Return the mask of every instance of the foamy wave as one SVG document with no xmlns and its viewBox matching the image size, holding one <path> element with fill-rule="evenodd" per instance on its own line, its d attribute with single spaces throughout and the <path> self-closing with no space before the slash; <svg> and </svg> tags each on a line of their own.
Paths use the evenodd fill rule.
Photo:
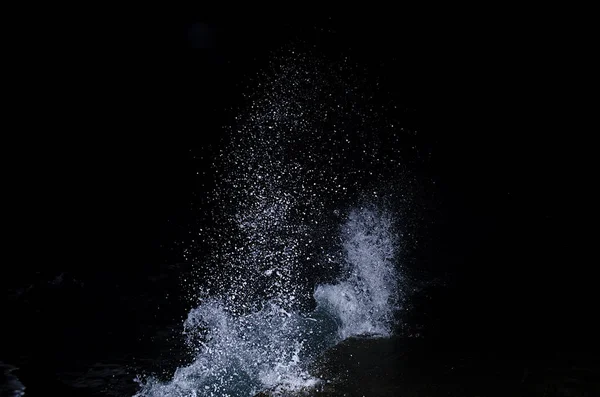
<svg viewBox="0 0 600 397">
<path fill-rule="evenodd" d="M 235 306 L 235 300 L 211 298 L 190 312 L 185 323 L 185 332 L 188 336 L 190 345 L 197 352 L 193 364 L 177 369 L 171 382 L 162 383 L 150 378 L 136 396 L 171 396 L 175 397 L 202 396 L 251 396 L 261 390 L 282 391 L 297 391 L 316 386 L 320 380 L 307 373 L 307 367 L 321 352 L 347 337 L 364 334 L 386 336 L 392 332 L 393 313 L 397 305 L 399 294 L 399 278 L 394 263 L 395 249 L 391 218 L 384 213 L 371 209 L 351 211 L 342 231 L 346 261 L 346 275 L 339 283 L 318 286 L 314 294 L 317 304 L 316 310 L 307 315 L 283 309 L 275 300 L 266 301 L 260 310 L 240 314 Z"/>
<path fill-rule="evenodd" d="M 303 369 L 303 364 L 307 361 L 305 355 L 309 350 L 304 347 L 313 332 L 308 325 L 313 325 L 314 321 L 308 320 L 296 313 L 289 313 L 271 301 L 264 305 L 262 310 L 244 315 L 234 315 L 222 301 L 214 300 L 205 302 L 190 312 L 185 324 L 186 333 L 191 336 L 190 343 L 196 347 L 197 355 L 193 363 L 176 371 L 172 381 L 167 383 L 161 383 L 151 379 L 137 396 L 204 396 L 253 395 L 263 388 L 282 387 L 292 390 L 311 386 L 317 383 L 318 379 L 312 377 Z M 193 338 L 199 335 L 201 339 L 195 342 Z"/>
</svg>

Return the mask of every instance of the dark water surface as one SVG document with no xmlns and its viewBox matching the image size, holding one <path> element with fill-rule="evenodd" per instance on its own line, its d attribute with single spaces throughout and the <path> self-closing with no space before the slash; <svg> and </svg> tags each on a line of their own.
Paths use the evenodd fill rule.
<svg viewBox="0 0 600 397">
<path fill-rule="evenodd" d="M 435 311 L 444 309 L 437 301 L 454 299 L 446 287 L 431 287 L 414 296 L 414 309 L 435 316 L 427 324 L 423 319 L 401 329 L 392 338 L 351 338 L 328 350 L 311 367 L 311 373 L 324 381 L 313 391 L 288 395 L 359 396 L 596 396 L 600 391 L 600 362 L 592 350 L 568 348 L 552 347 L 551 342 L 522 344 L 503 342 L 501 334 L 469 335 L 469 328 L 452 327 L 452 318 Z M 181 269 L 174 266 L 145 285 L 154 287 L 156 292 L 148 289 L 148 295 L 133 296 L 114 303 L 120 318 L 115 325 L 88 321 L 81 315 L 73 328 L 72 340 L 60 333 L 65 328 L 52 322 L 62 312 L 54 304 L 67 305 L 66 301 L 51 300 L 45 294 L 48 312 L 29 322 L 29 345 L 4 344 L 2 349 L 5 362 L 19 368 L 5 373 L 3 395 L 17 395 L 7 390 L 17 390 L 15 376 L 25 387 L 26 395 L 103 396 L 132 396 L 140 387 L 133 379 L 141 373 L 162 373 L 166 380 L 178 366 L 186 363 L 187 352 L 181 339 L 181 322 L 167 316 L 157 318 L 154 308 L 158 303 L 167 310 L 176 308 L 156 291 L 169 290 Z M 144 328 L 143 339 L 125 338 L 123 332 L 113 337 L 116 328 L 135 324 Z M 77 340 L 79 333 L 86 333 L 92 340 L 81 342 L 81 351 L 61 348 Z M 48 321 L 42 329 L 47 334 L 35 336 L 41 331 L 37 323 L 41 318 Z M 139 324 L 144 317 L 148 324 Z M 35 307 L 44 308 L 38 301 Z M 485 339 L 493 338 L 497 343 Z"/>
</svg>

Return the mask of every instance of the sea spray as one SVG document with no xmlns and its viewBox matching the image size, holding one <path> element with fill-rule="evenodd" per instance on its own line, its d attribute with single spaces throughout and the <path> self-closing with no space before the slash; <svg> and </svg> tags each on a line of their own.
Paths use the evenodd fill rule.
<svg viewBox="0 0 600 397">
<path fill-rule="evenodd" d="M 353 335 L 369 334 L 387 336 L 391 333 L 393 325 L 393 314 L 399 303 L 400 285 L 401 280 L 396 269 L 396 239 L 393 233 L 393 224 L 390 216 L 375 209 L 352 210 L 342 230 L 344 244 L 346 277 L 332 285 L 319 285 L 316 289 L 314 296 L 318 304 L 332 313 L 339 322 L 337 331 L 341 340 Z"/>
<path fill-rule="evenodd" d="M 264 302 L 261 310 L 240 314 L 231 305 L 236 301 L 220 298 L 210 298 L 190 312 L 185 323 L 185 332 L 193 338 L 201 336 L 200 340 L 190 343 L 195 346 L 196 356 L 192 364 L 178 369 L 170 382 L 162 383 L 150 378 L 137 396 L 250 396 L 264 388 L 278 388 L 290 391 L 313 386 L 320 381 L 307 373 L 307 368 L 316 357 L 329 347 L 350 336 L 365 335 L 389 336 L 393 323 L 393 312 L 397 306 L 400 289 L 400 280 L 396 269 L 394 237 L 391 216 L 376 209 L 358 209 L 351 211 L 341 231 L 345 256 L 345 275 L 337 283 L 317 286 L 314 295 L 317 302 L 316 310 L 308 313 L 291 312 L 280 306 L 274 298 Z"/>
<path fill-rule="evenodd" d="M 177 369 L 171 380 L 164 382 L 152 377 L 145 379 L 137 396 L 190 396 L 251 396 L 263 389 L 292 391 L 314 386 L 321 381 L 307 372 L 311 363 L 326 350 L 347 337 L 361 335 L 387 336 L 392 332 L 394 313 L 400 301 L 402 281 L 398 255 L 397 210 L 405 205 L 410 190 L 403 179 L 405 174 L 392 144 L 383 148 L 380 139 L 390 125 L 360 93 L 361 79 L 346 71 L 348 66 L 332 67 L 306 56 L 276 60 L 273 74 L 264 76 L 262 89 L 254 93 L 249 107 L 228 130 L 228 144 L 215 157 L 215 189 L 212 218 L 216 228 L 197 237 L 212 242 L 214 254 L 196 259 L 205 274 L 196 280 L 195 293 L 199 301 L 185 321 L 184 329 L 193 358 L 190 363 Z M 386 195 L 394 205 L 383 205 Z"/>
</svg>

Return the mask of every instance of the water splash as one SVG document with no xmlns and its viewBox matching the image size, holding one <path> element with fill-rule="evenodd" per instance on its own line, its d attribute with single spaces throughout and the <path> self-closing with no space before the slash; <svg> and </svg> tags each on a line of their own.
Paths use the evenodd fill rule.
<svg viewBox="0 0 600 397">
<path fill-rule="evenodd" d="M 341 230 L 345 255 L 345 276 L 337 283 L 317 286 L 313 294 L 318 306 L 311 312 L 290 311 L 279 304 L 280 299 L 270 299 L 264 302 L 260 310 L 241 313 L 232 297 L 209 298 L 189 313 L 185 326 L 185 331 L 196 351 L 196 358 L 192 364 L 178 369 L 170 382 L 164 383 L 150 378 L 136 396 L 251 396 L 264 389 L 293 391 L 315 386 L 320 380 L 310 375 L 307 370 L 311 362 L 327 348 L 350 336 L 365 335 L 388 336 L 393 326 L 393 315 L 398 303 L 400 281 L 395 262 L 395 249 L 392 220 L 389 214 L 373 209 L 353 209 Z"/>
<path fill-rule="evenodd" d="M 137 396 L 251 396 L 263 389 L 292 391 L 314 386 L 320 381 L 309 373 L 310 364 L 328 348 L 348 337 L 360 335 L 388 336 L 392 331 L 394 314 L 400 303 L 402 279 L 399 269 L 398 240 L 392 212 L 383 209 L 382 196 L 405 185 L 398 180 L 405 174 L 392 145 L 383 145 L 380 139 L 390 124 L 360 93 L 360 78 L 348 71 L 347 65 L 331 66 L 307 56 L 297 55 L 291 58 L 277 59 L 271 71 L 264 76 L 248 107 L 229 128 L 229 144 L 217 154 L 214 166 L 216 184 L 213 207 L 219 209 L 209 215 L 217 227 L 197 237 L 212 243 L 214 255 L 198 259 L 204 272 L 193 288 L 200 302 L 189 314 L 183 328 L 195 357 L 189 365 L 178 368 L 170 381 L 162 382 L 152 377 L 145 380 Z M 394 205 L 403 206 L 405 197 L 394 196 Z M 356 202 L 372 203 L 357 207 Z"/>
<path fill-rule="evenodd" d="M 396 247 L 391 216 L 373 209 L 353 210 L 343 228 L 346 273 L 348 274 L 346 278 L 333 285 L 321 285 L 316 288 L 315 297 L 317 302 L 335 315 L 339 322 L 337 331 L 340 339 L 363 334 L 389 336 L 392 330 L 394 310 L 398 308 L 399 300 L 399 284 L 402 280 L 398 276 L 395 261 Z"/>
</svg>

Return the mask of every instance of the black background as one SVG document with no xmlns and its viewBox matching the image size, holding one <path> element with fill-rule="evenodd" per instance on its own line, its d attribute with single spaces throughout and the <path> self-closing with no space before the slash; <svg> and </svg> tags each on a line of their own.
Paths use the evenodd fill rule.
<svg viewBox="0 0 600 397">
<path fill-rule="evenodd" d="M 55 34 L 62 40 L 57 50 L 41 51 L 25 64 L 21 100 L 27 105 L 15 140 L 5 147 L 11 203 L 6 209 L 11 231 L 9 243 L 18 255 L 5 257 L 3 283 L 8 287 L 35 284 L 64 272 L 87 285 L 80 292 L 63 291 L 59 298 L 41 296 L 26 308 L 7 301 L 8 350 L 14 356 L 25 351 L 53 367 L 62 355 L 79 357 L 83 345 L 92 355 L 107 345 L 137 340 L 149 318 L 139 319 L 124 298 L 146 288 L 146 274 L 159 271 L 165 264 L 182 262 L 181 245 L 202 210 L 197 199 L 211 184 L 211 175 L 201 178 L 220 142 L 221 129 L 244 102 L 241 95 L 247 81 L 266 65 L 271 51 L 294 41 L 334 58 L 347 55 L 385 82 L 381 98 L 412 110 L 399 116 L 408 127 L 420 130 L 416 144 L 432 148 L 432 161 L 417 171 L 424 177 L 436 179 L 437 211 L 426 246 L 418 254 L 417 266 L 453 274 L 453 286 L 428 308 L 439 318 L 434 335 L 470 341 L 486 348 L 593 350 L 595 292 L 588 271 L 594 260 L 586 259 L 580 219 L 584 199 L 575 194 L 580 178 L 570 136 L 554 100 L 561 100 L 560 85 L 546 66 L 556 33 L 519 24 L 511 29 L 487 19 L 472 24 L 415 22 L 408 16 L 327 16 L 283 21 L 265 16 L 257 18 L 203 17 L 201 10 L 183 10 L 160 19 L 142 18 L 117 24 L 115 30 L 95 24 Z M 181 305 L 171 316 L 180 316 L 188 309 Z"/>
</svg>

